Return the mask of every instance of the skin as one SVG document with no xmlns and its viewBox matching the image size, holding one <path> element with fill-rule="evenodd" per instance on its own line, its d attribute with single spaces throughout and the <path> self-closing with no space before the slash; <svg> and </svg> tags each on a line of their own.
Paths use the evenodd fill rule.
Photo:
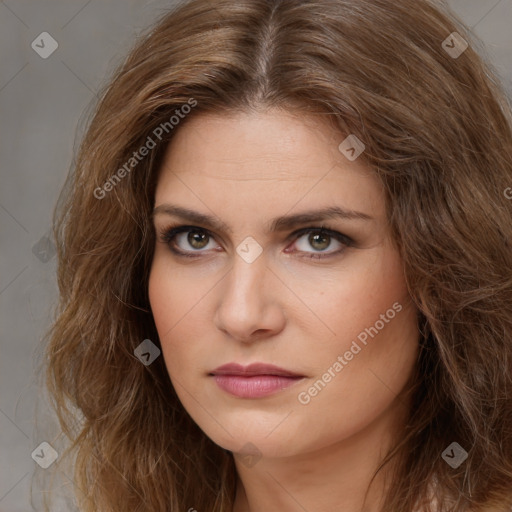
<svg viewBox="0 0 512 512">
<path fill-rule="evenodd" d="M 401 259 L 389 236 L 382 185 L 361 157 L 351 162 L 337 149 L 345 137 L 321 119 L 276 109 L 228 115 L 198 114 L 180 126 L 166 153 L 157 184 L 155 206 L 170 203 L 217 217 L 233 230 L 218 229 L 191 245 L 186 233 L 177 236 L 173 243 L 180 249 L 200 256 L 194 259 L 176 256 L 158 234 L 170 225 L 209 227 L 160 212 L 153 216 L 158 238 L 149 280 L 149 296 L 167 370 L 181 402 L 196 423 L 218 445 L 233 452 L 239 480 L 234 512 L 279 510 L 283 512 L 342 510 L 346 512 L 377 511 L 385 486 L 383 471 L 371 486 L 364 509 L 363 502 L 370 478 L 394 438 L 399 435 L 409 407 L 402 395 L 416 362 L 419 337 L 416 312 L 406 287 Z M 220 389 L 209 372 L 230 361 L 245 365 L 255 362 L 270 363 L 303 375 L 303 379 L 267 398 L 237 398 Z M 371 326 L 397 302 L 403 307 L 345 366 L 307 404 L 299 403 L 298 394 L 308 390 L 347 351 L 360 333 Z M 270 232 L 267 227 L 273 218 L 334 205 L 367 214 L 373 219 L 333 219 L 299 225 L 282 232 Z M 299 228 L 325 226 L 352 238 L 355 244 L 346 247 L 332 236 L 316 242 L 308 235 L 293 236 Z M 264 251 L 250 264 L 235 250 L 250 235 Z M 254 459 L 243 457 L 248 442 L 258 449 Z M 331 253 L 323 259 L 311 259 L 306 256 Z"/>
</svg>

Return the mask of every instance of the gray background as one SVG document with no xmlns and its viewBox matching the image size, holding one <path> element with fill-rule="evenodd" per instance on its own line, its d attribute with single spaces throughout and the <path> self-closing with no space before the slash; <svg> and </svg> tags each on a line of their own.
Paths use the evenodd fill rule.
<svg viewBox="0 0 512 512">
<path fill-rule="evenodd" d="M 49 1 L 8 0 L 0 2 L 0 148 L 1 164 L 0 219 L 1 254 L 0 263 L 0 471 L 0 512 L 22 512 L 41 509 L 38 503 L 45 485 L 39 481 L 45 471 L 30 456 L 44 440 L 59 451 L 62 440 L 37 373 L 42 351 L 41 337 L 48 324 L 52 305 L 56 300 L 55 260 L 50 247 L 45 249 L 45 237 L 50 227 L 52 210 L 73 158 L 76 137 L 82 133 L 84 116 L 94 104 L 96 92 L 131 45 L 135 36 L 171 5 L 172 1 L 96 0 Z M 498 70 L 510 97 L 512 92 L 512 0 L 449 0 L 448 4 L 485 43 L 484 52 Z M 58 42 L 58 49 L 45 60 L 30 47 L 32 42 L 45 30 Z M 70 493 L 69 472 L 62 474 L 62 496 Z M 72 510 L 63 500 L 58 510 Z M 31 485 L 35 503 L 29 502 Z"/>
</svg>

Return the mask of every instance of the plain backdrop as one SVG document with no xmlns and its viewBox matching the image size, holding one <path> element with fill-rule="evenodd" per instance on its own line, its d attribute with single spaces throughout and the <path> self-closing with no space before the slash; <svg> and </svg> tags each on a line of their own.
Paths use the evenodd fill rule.
<svg viewBox="0 0 512 512">
<path fill-rule="evenodd" d="M 73 159 L 77 138 L 82 134 L 84 114 L 94 106 L 95 95 L 132 43 L 135 36 L 172 5 L 172 1 L 96 0 L 0 0 L 0 160 L 0 234 L 1 242 L 0 277 L 0 512 L 24 512 L 41 509 L 37 502 L 43 490 L 35 480 L 43 470 L 31 456 L 43 441 L 59 450 L 61 445 L 60 431 L 40 390 L 36 371 L 41 355 L 41 337 L 49 322 L 51 308 L 56 299 L 55 262 L 52 245 L 46 237 L 50 228 L 52 211 Z M 448 4 L 484 43 L 486 56 L 496 67 L 511 98 L 512 91 L 512 0 L 449 0 Z M 47 31 L 59 46 L 49 57 L 43 59 L 31 45 Z M 71 488 L 71 475 L 66 473 L 62 478 L 63 493 Z M 73 509 L 63 501 L 58 510 L 67 511 Z M 52 41 L 46 38 L 45 51 L 51 48 Z M 30 485 L 36 501 L 30 503 Z M 42 419 L 41 424 L 35 424 L 36 415 Z"/>
</svg>

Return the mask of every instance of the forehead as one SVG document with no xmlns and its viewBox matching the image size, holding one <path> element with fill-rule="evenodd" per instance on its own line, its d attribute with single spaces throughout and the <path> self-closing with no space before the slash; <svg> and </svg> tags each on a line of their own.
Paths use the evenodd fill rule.
<svg viewBox="0 0 512 512">
<path fill-rule="evenodd" d="M 338 146 L 345 137 L 319 116 L 312 117 L 303 114 L 275 109 L 257 112 L 222 114 L 199 114 L 186 121 L 183 127 L 179 128 L 167 149 L 166 161 L 179 165 L 179 169 L 187 167 L 196 160 L 201 160 L 202 165 L 200 170 L 204 177 L 212 170 L 217 177 L 265 179 L 275 177 L 276 170 L 283 179 L 289 173 L 291 180 L 307 176 L 307 170 L 311 169 L 311 176 L 315 175 L 314 168 L 319 166 L 323 169 L 330 167 L 337 161 L 361 173 L 368 173 L 368 169 L 360 161 L 350 162 L 339 153 Z M 195 172 L 192 167 L 188 172 Z"/>
<path fill-rule="evenodd" d="M 366 166 L 362 158 L 350 161 L 339 151 L 338 146 L 346 137 L 321 118 L 279 110 L 268 110 L 264 112 L 228 114 L 197 114 L 188 120 L 179 128 L 167 149 L 157 185 L 156 204 L 172 197 L 195 194 L 196 198 L 189 198 L 197 203 L 199 198 L 207 195 L 210 203 L 213 195 L 229 200 L 244 199 L 244 206 L 263 201 L 268 204 L 283 203 L 290 206 L 299 201 L 306 207 L 312 207 L 321 202 L 340 203 L 343 207 L 356 210 L 381 208 L 383 199 L 380 183 L 374 172 Z"/>
</svg>

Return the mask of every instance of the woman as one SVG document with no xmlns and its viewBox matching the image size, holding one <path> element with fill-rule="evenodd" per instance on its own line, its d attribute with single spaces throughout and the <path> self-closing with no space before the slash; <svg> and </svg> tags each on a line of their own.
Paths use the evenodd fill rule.
<svg viewBox="0 0 512 512">
<path fill-rule="evenodd" d="M 512 505 L 512 204 L 503 192 L 512 184 L 511 110 L 493 69 L 478 56 L 469 33 L 455 17 L 429 0 L 216 1 L 192 0 L 171 11 L 136 45 L 107 88 L 81 146 L 76 168 L 56 217 L 61 304 L 48 347 L 48 383 L 64 432 L 74 441 L 77 498 L 83 511 L 361 511 L 506 511 Z M 72 431 L 77 409 L 81 417 L 79 432 Z"/>
</svg>

